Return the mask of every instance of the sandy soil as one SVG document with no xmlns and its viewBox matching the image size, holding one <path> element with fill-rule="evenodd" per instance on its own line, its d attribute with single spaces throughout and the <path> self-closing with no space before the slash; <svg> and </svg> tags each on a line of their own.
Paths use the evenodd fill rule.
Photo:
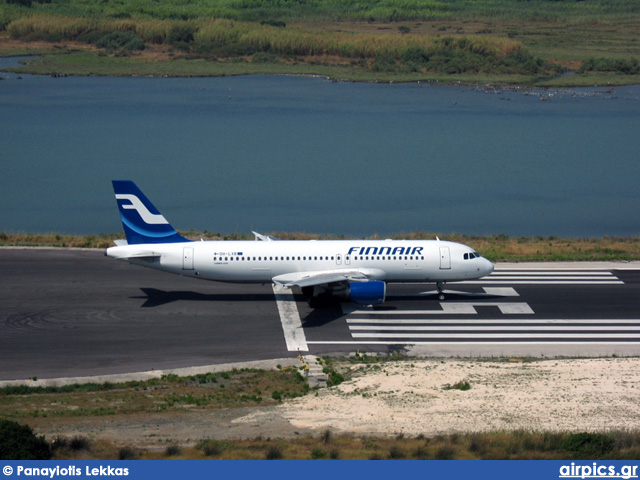
<svg viewBox="0 0 640 480">
<path fill-rule="evenodd" d="M 352 380 L 327 391 L 282 406 L 280 414 L 295 426 L 318 429 L 329 427 L 340 431 L 416 435 L 420 434 L 431 435 L 456 432 L 527 429 L 538 430 L 599 430 L 640 428 L 640 359 L 618 359 L 550 360 L 529 363 L 519 362 L 446 361 L 431 360 L 386 364 L 379 370 L 374 366 L 363 367 L 355 366 Z M 469 391 L 443 390 L 444 385 L 453 384 L 466 379 L 472 386 Z"/>
<path fill-rule="evenodd" d="M 59 419 L 54 422 L 34 419 L 33 425 L 37 431 L 48 436 L 81 434 L 94 438 L 104 438 L 118 443 L 143 447 L 164 447 L 168 441 L 191 445 L 203 438 L 233 439 L 262 437 L 276 438 L 310 434 L 316 435 L 328 428 L 337 433 L 381 435 L 432 435 L 460 432 L 527 429 L 585 431 L 640 428 L 640 358 L 613 358 L 609 359 L 548 360 L 534 362 L 462 360 L 416 360 L 374 365 L 353 365 L 347 381 L 338 386 L 272 407 L 213 411 L 190 411 L 152 415 L 89 419 Z M 445 390 L 443 386 L 466 380 L 472 385 L 469 391 Z"/>
</svg>

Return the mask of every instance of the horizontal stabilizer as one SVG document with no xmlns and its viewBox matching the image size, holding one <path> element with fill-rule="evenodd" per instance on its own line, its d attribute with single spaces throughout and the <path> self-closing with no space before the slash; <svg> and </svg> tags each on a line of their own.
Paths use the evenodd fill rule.
<svg viewBox="0 0 640 480">
<path fill-rule="evenodd" d="M 254 231 L 251 232 L 254 234 L 256 242 L 257 241 L 279 241 L 280 239 L 276 237 L 264 235 Z"/>
<path fill-rule="evenodd" d="M 135 259 L 146 260 L 152 260 L 161 257 L 161 254 L 156 252 L 150 251 L 133 251 L 125 246 L 118 246 L 107 249 L 107 255 L 113 258 L 121 260 L 131 260 Z"/>
</svg>

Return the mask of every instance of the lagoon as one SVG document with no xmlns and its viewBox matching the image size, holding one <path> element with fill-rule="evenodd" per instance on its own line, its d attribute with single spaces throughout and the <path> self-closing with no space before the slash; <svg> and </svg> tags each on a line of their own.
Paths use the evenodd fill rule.
<svg viewBox="0 0 640 480">
<path fill-rule="evenodd" d="M 0 72 L 0 231 L 19 232 L 99 233 L 122 230 L 110 181 L 114 179 L 133 179 L 176 228 L 226 233 L 291 231 L 356 236 L 418 231 L 449 233 L 592 237 L 640 235 L 640 86 L 552 90 L 496 89 L 481 87 L 333 82 L 325 79 L 281 76 L 251 76 L 227 78 L 138 78 L 30 76 Z M 17 59 L 0 59 L 0 69 L 15 63 Z"/>
</svg>

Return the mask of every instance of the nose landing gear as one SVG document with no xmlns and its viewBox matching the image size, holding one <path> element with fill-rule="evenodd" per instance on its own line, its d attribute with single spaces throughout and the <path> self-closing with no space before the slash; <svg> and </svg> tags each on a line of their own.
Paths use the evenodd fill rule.
<svg viewBox="0 0 640 480">
<path fill-rule="evenodd" d="M 443 292 L 445 282 L 437 282 L 436 285 L 439 296 L 439 300 L 443 301 L 444 299 L 445 301 L 445 296 Z"/>
</svg>

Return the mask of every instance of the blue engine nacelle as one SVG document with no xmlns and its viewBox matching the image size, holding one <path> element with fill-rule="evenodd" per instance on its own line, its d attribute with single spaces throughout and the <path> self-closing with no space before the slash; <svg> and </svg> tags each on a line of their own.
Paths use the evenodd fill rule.
<svg viewBox="0 0 640 480">
<path fill-rule="evenodd" d="M 383 303 L 385 301 L 386 291 L 386 283 L 382 281 L 373 281 L 369 282 L 354 282 L 349 285 L 349 298 L 352 302 L 365 305 L 375 305 Z"/>
</svg>

